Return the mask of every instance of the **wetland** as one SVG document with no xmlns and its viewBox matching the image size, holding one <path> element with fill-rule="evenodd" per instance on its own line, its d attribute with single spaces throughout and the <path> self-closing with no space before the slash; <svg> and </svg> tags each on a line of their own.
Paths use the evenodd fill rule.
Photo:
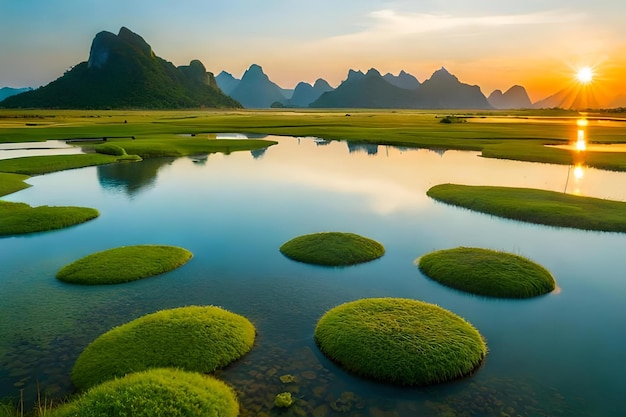
<svg viewBox="0 0 626 417">
<path fill-rule="evenodd" d="M 261 112 L 185 116 L 184 112 L 158 115 L 114 113 L 98 119 L 108 134 L 136 135 L 137 140 L 110 140 L 145 160 L 63 170 L 23 179 L 32 186 L 2 197 L 2 201 L 41 205 L 94 207 L 100 217 L 69 229 L 0 238 L 2 269 L 0 299 L 0 397 L 16 397 L 22 389 L 29 402 L 36 397 L 37 384 L 49 398 L 62 398 L 75 392 L 70 377 L 74 363 L 86 346 L 108 330 L 155 311 L 192 305 L 216 305 L 249 319 L 257 329 L 256 341 L 250 353 L 214 375 L 237 390 L 241 416 L 284 415 L 342 416 L 471 416 L 531 415 L 570 416 L 619 415 L 626 407 L 621 387 L 626 365 L 626 321 L 623 306 L 626 235 L 538 225 L 504 219 L 437 202 L 425 194 L 433 186 L 448 183 L 470 185 L 529 188 L 626 202 L 626 173 L 596 169 L 585 163 L 576 174 L 576 154 L 543 146 L 576 139 L 575 115 L 566 115 L 572 123 L 516 120 L 490 124 L 489 119 L 442 127 L 432 114 L 358 113 L 347 119 L 343 113 L 280 113 L 272 118 Z M 343 303 L 374 297 L 403 297 L 435 304 L 471 321 L 490 347 L 484 363 L 472 376 L 455 382 L 415 388 L 396 387 L 360 378 L 344 371 L 319 352 L 313 337 L 316 323 L 325 312 Z M 430 252 L 459 246 L 487 248 L 522 255 L 548 268 L 560 289 L 541 297 L 521 300 L 493 299 L 460 292 L 427 279 L 412 261 Z M 181 246 L 195 255 L 186 265 L 165 274 L 116 286 L 74 286 L 55 279 L 55 272 L 72 261 L 109 248 L 145 244 Z M 294 236 L 336 230 L 367 236 L 385 246 L 385 256 L 370 262 L 340 269 L 295 262 L 280 254 L 279 247 Z M 8 117 L 0 133 L 2 142 L 60 139 L 78 135 L 93 120 L 75 112 L 71 116 L 41 117 L 42 126 L 26 129 Z M 619 121 L 609 126 L 591 122 L 588 127 L 588 139 L 606 143 L 626 141 L 625 129 Z M 221 149 L 184 142 L 172 147 L 171 138 L 212 140 L 211 132 L 234 132 L 237 144 L 219 142 Z M 515 143 L 521 160 L 555 158 L 551 164 L 482 157 L 487 149 L 512 152 Z M 276 395 L 290 391 L 295 404 L 285 411 L 274 407 Z M 244 150 L 246 131 L 256 141 L 267 141 L 273 146 Z M 615 152 L 603 157 L 618 168 L 625 157 Z M 148 152 L 151 140 L 158 142 L 159 156 Z"/>
</svg>

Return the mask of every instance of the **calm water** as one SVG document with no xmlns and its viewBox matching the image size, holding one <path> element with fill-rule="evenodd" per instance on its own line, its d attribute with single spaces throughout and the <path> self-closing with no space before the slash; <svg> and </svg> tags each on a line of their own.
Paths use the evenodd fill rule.
<svg viewBox="0 0 626 417">
<path fill-rule="evenodd" d="M 250 318 L 258 330 L 256 347 L 242 360 L 218 374 L 239 390 L 243 415 L 298 415 L 297 408 L 281 414 L 271 408 L 276 393 L 292 390 L 301 410 L 312 416 L 566 416 L 614 416 L 626 414 L 623 379 L 626 372 L 626 278 L 626 235 L 551 228 L 508 221 L 433 202 L 424 194 L 429 187 L 444 182 L 534 187 L 626 201 L 625 174 L 586 169 L 575 173 L 570 167 L 484 159 L 471 152 L 445 152 L 274 137 L 281 143 L 262 151 L 156 160 L 68 171 L 29 179 L 32 187 L 4 198 L 36 205 L 80 205 L 98 208 L 102 216 L 91 222 L 64 230 L 0 240 L 0 397 L 18 395 L 21 388 L 32 399 L 38 383 L 52 397 L 72 392 L 69 375 L 74 360 L 88 343 L 112 327 L 157 310 L 187 305 L 219 305 Z M 485 364 L 474 376 L 462 381 L 421 389 L 396 388 L 354 378 L 329 362 L 316 349 L 312 336 L 316 322 L 325 311 L 341 303 L 365 297 L 409 297 L 437 304 L 466 318 L 485 336 L 490 350 Z M 551 270 L 561 291 L 531 300 L 493 300 L 460 293 L 427 280 L 413 264 L 415 258 L 431 251 L 465 245 L 503 250 L 527 256 Z M 119 286 L 85 287 L 62 284 L 53 277 L 60 267 L 93 252 L 119 246 L 147 243 L 177 245 L 191 250 L 195 257 L 183 267 L 165 275 Z M 298 235 L 327 230 L 353 232 L 378 240 L 386 246 L 387 254 L 375 262 L 347 268 L 324 268 L 289 261 L 278 252 L 279 245 Z M 280 375 L 295 375 L 296 383 L 281 384 Z"/>
<path fill-rule="evenodd" d="M 39 142 L 17 143 L 0 143 L 0 160 L 28 156 L 53 155 L 65 155 L 83 153 L 82 149 L 68 144 L 64 141 L 56 140 L 48 140 L 50 141 Z"/>
</svg>

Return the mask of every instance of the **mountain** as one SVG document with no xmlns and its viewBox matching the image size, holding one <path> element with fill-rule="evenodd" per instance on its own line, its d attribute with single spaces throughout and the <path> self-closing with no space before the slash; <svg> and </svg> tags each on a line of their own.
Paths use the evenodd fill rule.
<svg viewBox="0 0 626 417">
<path fill-rule="evenodd" d="M 525 88 L 515 84 L 504 93 L 500 90 L 495 90 L 488 96 L 488 101 L 491 106 L 497 109 L 527 109 L 532 107 L 532 104 Z"/>
<path fill-rule="evenodd" d="M 325 92 L 316 100 L 310 104 L 310 107 L 323 108 L 414 108 L 415 98 L 415 92 L 397 87 L 385 81 L 381 75 L 377 70 L 372 68 L 365 75 L 360 71 L 349 70 L 347 79 L 340 84 L 334 91 Z"/>
<path fill-rule="evenodd" d="M 533 104 L 532 108 L 559 108 L 566 109 L 583 110 L 591 108 L 598 108 L 602 107 L 602 104 L 592 89 L 584 87 L 576 86 L 572 85 L 572 86 L 565 88 L 550 96 Z"/>
<path fill-rule="evenodd" d="M 310 107 L 344 108 L 408 108 L 431 109 L 488 109 L 492 108 L 478 86 L 472 86 L 462 83 L 453 75 L 443 68 L 433 73 L 430 79 L 426 80 L 416 89 L 412 90 L 401 88 L 391 84 L 384 79 L 376 69 L 370 69 L 365 75 L 360 71 L 350 70 L 347 78 L 336 90 L 322 94 L 319 99 L 310 104 Z"/>
<path fill-rule="evenodd" d="M 303 82 L 298 83 L 289 102 L 290 105 L 296 107 L 307 107 L 311 103 L 318 99 L 325 92 L 333 91 L 333 88 L 328 83 L 328 82 L 320 78 L 316 80 L 313 86 L 307 83 Z"/>
<path fill-rule="evenodd" d="M 0 107 L 19 108 L 29 107 L 42 108 L 84 108 L 88 109 L 133 108 L 165 109 L 171 108 L 216 107 L 240 107 L 239 103 L 224 94 L 218 87 L 212 74 L 207 72 L 201 61 L 194 60 L 187 66 L 177 67 L 156 55 L 149 44 L 140 36 L 123 26 L 117 35 L 106 31 L 99 32 L 93 40 L 88 61 L 79 63 L 56 80 L 35 90 L 7 98 L 0 103 Z"/>
<path fill-rule="evenodd" d="M 32 88 L 28 87 L 24 88 L 20 88 L 2 87 L 4 88 L 0 88 L 0 101 L 1 101 L 8 97 L 32 90 Z"/>
<path fill-rule="evenodd" d="M 479 86 L 475 85 L 472 86 L 459 81 L 457 77 L 451 74 L 444 67 L 434 72 L 430 78 L 423 82 L 418 90 L 420 108 L 445 109 L 490 109 L 492 108 L 487 99 L 481 91 Z"/>
<path fill-rule="evenodd" d="M 278 85 L 272 82 L 259 65 L 253 64 L 244 74 L 237 86 L 231 91 L 230 96 L 239 101 L 245 108 L 270 108 L 274 102 L 285 103 L 287 99 Z"/>
<path fill-rule="evenodd" d="M 240 80 L 234 77 L 229 73 L 225 71 L 221 71 L 215 78 L 217 83 L 219 87 L 225 94 L 229 95 L 233 91 L 240 81 Z"/>
<path fill-rule="evenodd" d="M 417 89 L 420 85 L 419 81 L 413 75 L 409 74 L 403 70 L 396 76 L 390 73 L 385 74 L 383 77 L 387 82 L 400 88 L 408 89 L 413 90 Z"/>
</svg>

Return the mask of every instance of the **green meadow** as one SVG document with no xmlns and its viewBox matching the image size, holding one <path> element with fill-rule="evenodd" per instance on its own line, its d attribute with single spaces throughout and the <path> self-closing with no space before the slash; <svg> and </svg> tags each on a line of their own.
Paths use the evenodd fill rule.
<svg viewBox="0 0 626 417">
<path fill-rule="evenodd" d="M 108 143 L 120 146 L 129 155 L 138 155 L 142 157 L 190 155 L 195 153 L 228 152 L 261 148 L 275 143 L 261 140 L 244 140 L 240 141 L 208 140 L 205 134 L 224 132 L 320 137 L 330 140 L 347 140 L 388 145 L 480 151 L 484 157 L 562 164 L 583 163 L 587 166 L 619 171 L 626 170 L 626 154 L 615 152 L 587 152 L 583 154 L 566 150 L 545 147 L 546 144 L 566 144 L 576 140 L 578 128 L 575 121 L 581 116 L 577 112 L 557 110 L 499 111 L 460 111 L 374 110 L 260 110 L 118 111 L 0 110 L 0 142 L 42 141 L 52 139 L 91 138 L 107 138 Z M 620 115 L 599 113 L 583 115 L 591 122 L 585 129 L 589 142 L 603 144 L 626 143 L 626 120 Z M 439 123 L 442 119 L 451 114 L 464 119 L 468 123 Z M 17 172 L 7 170 L 0 166 L 0 172 Z"/>
</svg>

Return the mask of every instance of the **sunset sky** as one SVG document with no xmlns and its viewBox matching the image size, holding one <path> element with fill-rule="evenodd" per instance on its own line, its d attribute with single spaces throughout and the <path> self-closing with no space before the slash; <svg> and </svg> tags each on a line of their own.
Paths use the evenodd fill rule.
<svg viewBox="0 0 626 417">
<path fill-rule="evenodd" d="M 200 59 L 208 70 L 216 74 L 225 69 L 239 79 L 252 63 L 260 64 L 273 81 L 286 88 L 292 88 L 300 81 L 313 82 L 321 76 L 335 86 L 345 79 L 348 69 L 377 68 L 381 73 L 407 71 L 423 81 L 443 65 L 464 83 L 480 85 L 485 96 L 495 89 L 505 90 L 515 84 L 525 85 L 533 103 L 575 83 L 575 74 L 580 67 L 591 66 L 595 75 L 591 86 L 604 105 L 615 104 L 626 105 L 626 2 L 611 0 L 527 0 L 518 2 L 449 0 L 396 1 L 376 0 L 326 0 L 306 1 L 284 0 L 0 0 L 0 87 L 41 86 L 57 78 L 69 67 L 87 59 L 91 42 L 96 33 L 103 30 L 116 33 L 123 25 L 142 36 L 158 55 L 178 65 L 188 64 L 191 59 Z"/>
</svg>

